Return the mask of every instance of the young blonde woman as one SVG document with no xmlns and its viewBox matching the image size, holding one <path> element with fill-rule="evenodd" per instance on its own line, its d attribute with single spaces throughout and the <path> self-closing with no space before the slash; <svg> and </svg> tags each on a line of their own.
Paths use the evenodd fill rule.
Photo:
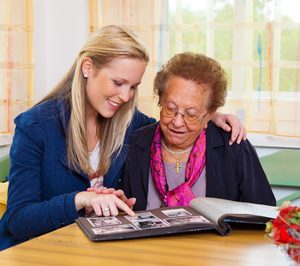
<svg viewBox="0 0 300 266">
<path fill-rule="evenodd" d="M 117 26 L 107 26 L 95 33 L 83 47 L 72 67 L 53 91 L 34 107 L 18 116 L 15 120 L 16 128 L 10 153 L 11 163 L 7 210 L 0 222 L 0 250 L 71 223 L 79 216 L 92 211 L 102 216 L 116 215 L 119 209 L 133 215 L 131 208 L 136 199 L 127 199 L 121 191 L 99 193 L 99 187 L 117 188 L 128 147 L 128 138 L 138 128 L 153 123 L 154 119 L 150 118 L 136 110 L 137 89 L 142 79 L 148 60 L 148 54 L 145 47 L 135 34 L 125 27 Z M 232 129 L 233 140 L 241 141 L 245 134 L 244 128 L 234 116 L 218 115 L 214 121 L 224 129 Z M 86 192 L 89 187 L 96 188 L 97 192 Z M 230 125 L 225 125 L 228 120 Z"/>
</svg>

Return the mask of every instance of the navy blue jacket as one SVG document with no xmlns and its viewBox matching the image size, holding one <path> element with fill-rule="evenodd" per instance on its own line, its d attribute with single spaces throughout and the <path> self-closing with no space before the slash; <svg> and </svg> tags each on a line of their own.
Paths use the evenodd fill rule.
<svg viewBox="0 0 300 266">
<path fill-rule="evenodd" d="M 244 141 L 238 144 L 229 145 L 230 133 L 225 132 L 210 122 L 207 129 L 206 158 L 206 196 L 226 199 L 230 200 L 272 205 L 276 204 L 274 196 L 255 150 L 249 141 Z M 149 178 L 150 156 L 150 149 L 157 124 L 153 124 L 145 127 L 136 131 L 132 138 L 127 158 L 125 164 L 124 175 L 122 178 L 122 187 L 127 197 L 136 197 L 137 201 L 133 210 L 145 210 L 147 206 L 148 184 Z"/>
<path fill-rule="evenodd" d="M 18 116 L 15 120 L 16 128 L 10 152 L 11 167 L 9 177 L 8 201 L 7 210 L 0 222 L 0 250 L 33 237 L 56 229 L 62 226 L 72 223 L 81 214 L 76 211 L 74 199 L 77 192 L 86 190 L 89 186 L 89 179 L 83 172 L 71 170 L 68 165 L 66 153 L 66 131 L 70 115 L 69 105 L 59 100 L 50 100 L 34 107 Z M 124 145 L 118 156 L 114 156 L 110 169 L 104 177 L 104 185 L 108 187 L 117 187 L 127 152 L 129 136 L 138 128 L 156 121 L 148 117 L 136 110 L 134 118 L 126 133 Z"/>
</svg>

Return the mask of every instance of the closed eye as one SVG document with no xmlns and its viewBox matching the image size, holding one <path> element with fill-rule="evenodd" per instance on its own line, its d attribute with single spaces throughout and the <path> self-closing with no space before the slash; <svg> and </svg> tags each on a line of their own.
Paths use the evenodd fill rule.
<svg viewBox="0 0 300 266">
<path fill-rule="evenodd" d="M 173 108 L 167 107 L 168 111 L 175 113 L 177 113 L 177 109 L 175 108 Z"/>
<path fill-rule="evenodd" d="M 113 80 L 114 84 L 117 86 L 122 86 L 124 84 L 122 82 L 115 80 Z"/>
<path fill-rule="evenodd" d="M 196 109 L 192 108 L 190 109 L 188 109 L 185 111 L 186 115 L 190 116 L 191 117 L 199 116 L 199 113 Z"/>
<path fill-rule="evenodd" d="M 131 88 L 131 90 L 135 90 L 139 87 L 137 86 L 131 86 L 130 90 Z"/>
<path fill-rule="evenodd" d="M 167 113 L 171 115 L 171 114 L 174 115 L 177 113 L 177 109 L 175 108 L 171 108 L 173 107 L 166 106 L 166 108 L 165 108 L 167 112 Z"/>
<path fill-rule="evenodd" d="M 199 116 L 198 115 L 189 113 L 184 114 L 190 118 L 194 118 Z"/>
<path fill-rule="evenodd" d="M 177 110 L 178 110 L 176 106 L 172 105 L 166 105 L 166 108 L 169 110 L 173 110 L 171 111 L 177 112 Z"/>
</svg>

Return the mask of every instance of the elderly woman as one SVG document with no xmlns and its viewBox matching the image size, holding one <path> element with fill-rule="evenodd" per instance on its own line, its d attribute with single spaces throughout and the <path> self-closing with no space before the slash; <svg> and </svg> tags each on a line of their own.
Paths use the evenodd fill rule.
<svg viewBox="0 0 300 266">
<path fill-rule="evenodd" d="M 248 140 L 244 141 L 240 144 L 229 144 L 230 134 L 217 127 L 209 121 L 219 107 L 223 106 L 225 102 L 227 82 L 224 71 L 218 62 L 204 55 L 192 53 L 182 53 L 176 55 L 165 65 L 155 78 L 154 89 L 159 98 L 160 114 L 160 122 L 143 128 L 137 131 L 133 137 L 124 170 L 122 185 L 127 197 L 134 197 L 138 199 L 133 210 L 140 210 L 158 208 L 162 206 L 186 206 L 195 197 L 215 197 L 238 201 L 250 202 L 271 205 L 275 205 L 275 199 L 265 174 L 260 163 L 255 150 Z"/>
</svg>

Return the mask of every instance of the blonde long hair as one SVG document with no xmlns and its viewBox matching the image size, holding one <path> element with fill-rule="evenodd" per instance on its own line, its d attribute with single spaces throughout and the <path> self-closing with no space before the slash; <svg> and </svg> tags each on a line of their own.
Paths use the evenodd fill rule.
<svg viewBox="0 0 300 266">
<path fill-rule="evenodd" d="M 51 99 L 63 98 L 70 103 L 71 114 L 68 126 L 67 139 L 67 150 L 69 165 L 78 170 L 83 170 L 86 174 L 90 174 L 91 170 L 89 162 L 89 157 L 87 145 L 87 139 L 85 110 L 86 104 L 86 80 L 83 76 L 81 67 L 84 59 L 87 57 L 91 58 L 96 69 L 102 68 L 114 59 L 119 57 L 136 58 L 149 62 L 149 58 L 147 50 L 143 43 L 139 39 L 131 30 L 124 26 L 109 25 L 103 28 L 93 34 L 81 50 L 75 62 L 71 68 L 63 78 L 56 86 L 41 102 Z M 135 93 L 134 97 L 119 108 L 112 118 L 107 119 L 100 116 L 98 120 L 101 125 L 99 135 L 101 136 L 100 141 L 100 161 L 98 166 L 98 170 L 100 175 L 107 173 L 111 163 L 111 157 L 115 152 L 119 151 L 123 144 L 126 131 L 132 119 L 136 105 L 137 93 Z"/>
</svg>

